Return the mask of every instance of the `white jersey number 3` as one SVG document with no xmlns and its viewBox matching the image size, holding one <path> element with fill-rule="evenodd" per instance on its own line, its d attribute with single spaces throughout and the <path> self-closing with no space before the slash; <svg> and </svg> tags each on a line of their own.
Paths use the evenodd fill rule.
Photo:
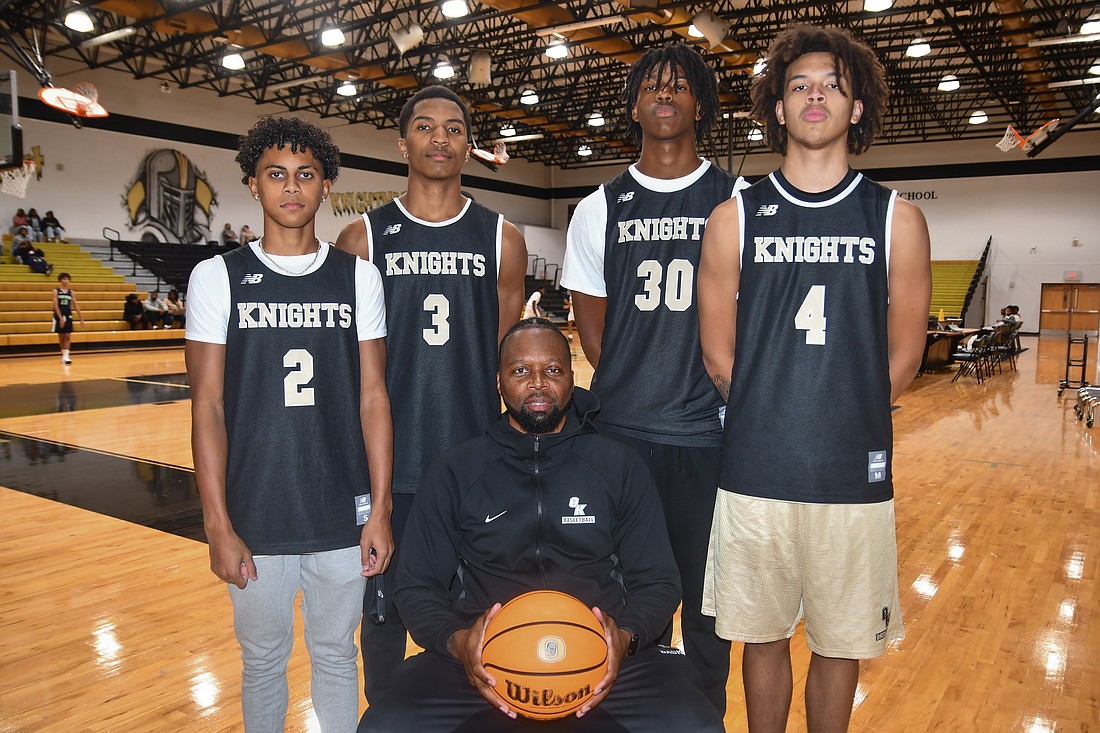
<svg viewBox="0 0 1100 733">
<path fill-rule="evenodd" d="M 660 262 L 653 260 L 644 260 L 638 265 L 637 273 L 643 280 L 644 293 L 635 294 L 635 305 L 641 311 L 655 311 L 662 301 L 669 310 L 680 312 L 685 311 L 692 305 L 694 280 L 694 267 L 688 259 L 673 259 L 665 270 Z"/>
<path fill-rule="evenodd" d="M 284 377 L 284 405 L 288 407 L 305 406 L 311 406 L 315 404 L 314 388 L 305 386 L 314 378 L 314 359 L 308 350 L 297 348 L 285 352 L 283 359 L 283 366 L 293 370 Z"/>
<path fill-rule="evenodd" d="M 825 345 L 826 339 L 825 292 L 825 285 L 813 285 L 810 289 L 794 318 L 795 329 L 806 331 L 806 343 L 812 345 Z"/>
<path fill-rule="evenodd" d="M 449 339 L 449 301 L 444 295 L 436 293 L 427 295 L 423 302 L 424 311 L 431 314 L 431 328 L 422 329 L 423 338 L 428 345 L 439 346 L 447 343 Z"/>
</svg>

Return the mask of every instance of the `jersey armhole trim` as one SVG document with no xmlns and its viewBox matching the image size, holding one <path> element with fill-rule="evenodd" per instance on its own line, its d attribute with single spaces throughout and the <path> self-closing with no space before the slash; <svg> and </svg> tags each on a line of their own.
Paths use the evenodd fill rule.
<svg viewBox="0 0 1100 733">
<path fill-rule="evenodd" d="M 886 214 L 885 231 L 885 240 L 884 247 L 886 276 L 889 277 L 890 257 L 891 253 L 892 233 L 892 227 L 895 208 L 895 203 L 897 199 L 897 190 L 891 190 Z"/>
<path fill-rule="evenodd" d="M 745 230 L 746 222 L 744 200 L 739 191 L 734 194 L 738 209 L 739 249 L 739 271 L 743 271 L 743 255 L 745 247 Z"/>
<path fill-rule="evenodd" d="M 367 261 L 373 262 L 373 240 L 372 229 L 368 217 L 367 212 L 364 212 L 361 216 L 365 229 L 367 248 Z"/>
<path fill-rule="evenodd" d="M 497 280 L 499 280 L 503 245 L 503 228 L 504 218 L 503 214 L 498 214 L 497 218 L 495 234 L 496 272 Z"/>
</svg>

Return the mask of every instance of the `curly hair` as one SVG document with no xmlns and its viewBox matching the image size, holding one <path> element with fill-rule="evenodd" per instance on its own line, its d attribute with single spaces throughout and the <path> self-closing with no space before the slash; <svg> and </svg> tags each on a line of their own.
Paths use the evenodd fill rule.
<svg viewBox="0 0 1100 733">
<path fill-rule="evenodd" d="M 309 123 L 294 117 L 269 116 L 261 119 L 240 140 L 238 153 L 235 159 L 242 169 L 242 183 L 247 184 L 249 177 L 255 177 L 260 158 L 267 149 L 275 147 L 281 149 L 289 145 L 293 153 L 303 152 L 308 149 L 321 164 L 324 180 L 336 181 L 340 167 L 340 152 L 328 133 Z"/>
<path fill-rule="evenodd" d="M 658 85 L 662 83 L 667 72 L 670 78 L 679 69 L 687 80 L 699 106 L 700 117 L 695 126 L 695 142 L 700 144 L 711 128 L 717 117 L 719 105 L 715 73 L 706 63 L 699 53 L 685 44 L 677 43 L 648 50 L 630 67 L 621 97 L 627 111 L 627 125 L 634 142 L 642 143 L 642 129 L 638 122 L 634 121 L 630 113 L 638 102 L 643 81 L 656 72 Z"/>
<path fill-rule="evenodd" d="M 399 115 L 399 136 L 405 139 L 416 105 L 421 101 L 438 98 L 454 102 L 461 110 L 466 130 L 467 143 L 473 143 L 472 119 L 466 104 L 457 94 L 448 88 L 437 85 L 422 88 L 406 101 Z"/>
<path fill-rule="evenodd" d="M 843 95 L 862 102 L 863 110 L 859 122 L 849 127 L 847 145 L 849 153 L 858 155 L 866 151 L 881 130 L 889 92 L 885 79 L 885 70 L 872 49 L 841 28 L 797 24 L 789 27 L 775 38 L 768 51 L 766 68 L 753 82 L 751 93 L 753 118 L 765 124 L 767 140 L 771 151 L 786 155 L 788 137 L 787 128 L 779 123 L 776 113 L 776 102 L 783 99 L 789 67 L 799 58 L 809 53 L 822 52 L 830 54 L 833 58 L 839 75 L 847 80 L 851 89 L 840 88 Z"/>
</svg>

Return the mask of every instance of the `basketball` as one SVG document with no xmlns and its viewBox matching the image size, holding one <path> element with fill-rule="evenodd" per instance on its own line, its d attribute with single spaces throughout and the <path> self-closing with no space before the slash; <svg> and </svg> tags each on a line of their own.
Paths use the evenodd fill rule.
<svg viewBox="0 0 1100 733">
<path fill-rule="evenodd" d="M 591 696 L 607 669 L 607 645 L 602 625 L 591 610 L 576 598 L 561 592 L 545 590 L 525 593 L 506 603 L 487 626 L 482 654 L 483 665 L 496 680 L 495 690 L 512 709 L 525 717 L 538 720 L 550 720 L 564 717 L 577 711 Z"/>
</svg>

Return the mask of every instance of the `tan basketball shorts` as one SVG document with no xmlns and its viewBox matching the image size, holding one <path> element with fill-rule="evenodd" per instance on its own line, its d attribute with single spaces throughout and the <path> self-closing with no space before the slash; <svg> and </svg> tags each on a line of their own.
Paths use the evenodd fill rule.
<svg viewBox="0 0 1100 733">
<path fill-rule="evenodd" d="M 703 592 L 703 613 L 716 617 L 716 631 L 722 638 L 759 644 L 791 637 L 804 615 L 809 648 L 821 656 L 860 659 L 881 656 L 887 644 L 902 639 L 904 631 L 898 593 L 896 536 L 893 501 L 870 504 L 803 504 L 750 497 L 718 490 Z"/>
</svg>

